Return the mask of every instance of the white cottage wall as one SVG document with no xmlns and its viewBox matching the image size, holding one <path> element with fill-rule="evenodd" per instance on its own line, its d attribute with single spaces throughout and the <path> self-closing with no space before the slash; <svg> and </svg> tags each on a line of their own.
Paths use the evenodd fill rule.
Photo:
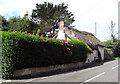
<svg viewBox="0 0 120 84">
<path fill-rule="evenodd" d="M 59 30 L 57 39 L 60 39 L 65 40 L 65 35 L 64 30 Z"/>
<path fill-rule="evenodd" d="M 98 50 L 99 50 L 103 61 L 104 59 L 104 47 L 98 46 Z"/>
<path fill-rule="evenodd" d="M 93 53 L 88 53 L 87 56 L 86 63 L 91 63 L 92 61 Z"/>
<path fill-rule="evenodd" d="M 97 50 L 93 50 L 93 53 L 88 53 L 87 56 L 86 63 L 91 63 L 91 62 L 96 60 L 97 58 L 98 60 L 98 51 Z"/>
<path fill-rule="evenodd" d="M 95 50 L 92 52 L 94 53 L 93 60 L 96 61 L 94 60 L 98 59 L 98 52 L 99 51 Z"/>
</svg>

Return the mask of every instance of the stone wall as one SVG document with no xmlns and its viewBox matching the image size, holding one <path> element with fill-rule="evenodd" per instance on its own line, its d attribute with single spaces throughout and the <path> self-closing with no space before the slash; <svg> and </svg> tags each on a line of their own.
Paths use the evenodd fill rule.
<svg viewBox="0 0 120 84">
<path fill-rule="evenodd" d="M 38 73 L 39 74 L 45 72 L 52 72 L 58 70 L 68 70 L 73 68 L 82 67 L 86 64 L 84 63 L 81 62 L 77 63 L 66 64 L 54 66 L 45 67 L 35 68 L 29 68 L 18 70 L 15 71 L 13 75 L 14 77 L 17 76 L 31 75 L 37 74 Z"/>
</svg>

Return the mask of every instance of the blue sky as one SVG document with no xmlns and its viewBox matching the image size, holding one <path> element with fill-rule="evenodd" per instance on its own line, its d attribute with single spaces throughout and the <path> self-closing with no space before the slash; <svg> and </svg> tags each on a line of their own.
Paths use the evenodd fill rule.
<svg viewBox="0 0 120 84">
<path fill-rule="evenodd" d="M 19 16 L 23 17 L 27 10 L 30 15 L 32 13 L 32 9 L 34 9 L 37 2 L 38 3 L 43 3 L 44 1 L 51 2 L 55 4 L 61 4 L 63 2 L 69 5 L 68 8 L 69 11 L 73 13 L 75 18 L 75 22 L 71 25 L 75 26 L 76 29 L 83 31 L 91 32 L 91 33 L 95 34 L 95 21 L 97 24 L 97 36 L 96 36 L 99 40 L 104 41 L 110 39 L 110 32 L 108 26 L 110 25 L 110 21 L 112 20 L 116 23 L 115 28 L 115 32 L 118 32 L 118 3 L 120 0 L 0 0 L 0 13 L 8 19 L 13 16 Z"/>
<path fill-rule="evenodd" d="M 4 15 L 6 19 L 8 19 L 14 16 L 17 16 L 15 17 L 19 16 L 19 12 L 15 11 L 11 11 L 11 14 L 10 14 L 6 12 Z"/>
</svg>

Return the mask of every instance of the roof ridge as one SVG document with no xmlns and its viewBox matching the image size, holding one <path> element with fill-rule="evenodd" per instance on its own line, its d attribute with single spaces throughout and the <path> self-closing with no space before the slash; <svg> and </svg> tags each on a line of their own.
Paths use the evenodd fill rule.
<svg viewBox="0 0 120 84">
<path fill-rule="evenodd" d="M 67 28 L 72 30 L 83 34 L 88 35 L 95 36 L 91 33 L 86 31 L 81 31 L 77 29 L 67 26 L 66 25 Z"/>
</svg>

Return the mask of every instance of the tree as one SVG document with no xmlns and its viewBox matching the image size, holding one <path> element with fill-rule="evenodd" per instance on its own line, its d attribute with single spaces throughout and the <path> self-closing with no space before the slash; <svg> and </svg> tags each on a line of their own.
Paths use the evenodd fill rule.
<svg viewBox="0 0 120 84">
<path fill-rule="evenodd" d="M 4 16 L 0 15 L 0 28 L 2 28 L 2 30 L 8 30 L 7 25 L 8 27 L 8 22 L 5 17 L 4 19 Z"/>
<path fill-rule="evenodd" d="M 115 30 L 114 32 L 115 28 L 114 30 L 115 26 L 115 22 L 114 22 L 111 20 L 110 26 L 109 26 L 111 38 L 111 41 L 112 43 L 116 41 L 115 36 Z"/>
<path fill-rule="evenodd" d="M 28 19 L 30 18 L 26 17 L 28 16 L 26 13 L 22 19 L 19 15 L 19 17 L 13 17 L 8 20 L 8 22 L 9 26 L 8 24 L 9 31 L 17 31 L 26 32 L 24 31 L 31 33 L 33 32 L 31 31 L 35 29 L 33 29 L 36 25 L 36 23 L 35 23 Z"/>
<path fill-rule="evenodd" d="M 9 31 L 16 31 L 14 30 L 19 31 L 21 30 L 21 25 L 20 27 L 21 21 L 22 19 L 19 17 L 13 17 L 8 20 L 9 26 L 8 24 Z"/>
<path fill-rule="evenodd" d="M 35 8 L 32 12 L 32 20 L 38 24 L 40 25 L 40 31 L 41 33 L 50 32 L 50 37 L 53 37 L 53 33 L 54 34 L 56 29 L 58 29 L 58 24 L 62 18 L 63 21 L 64 19 L 65 24 L 68 26 L 74 22 L 75 21 L 72 13 L 70 12 L 68 12 L 67 7 L 68 9 L 68 5 L 66 5 L 63 3 L 58 5 L 54 5 L 51 3 L 44 2 L 43 4 L 36 4 L 36 10 Z"/>
</svg>

